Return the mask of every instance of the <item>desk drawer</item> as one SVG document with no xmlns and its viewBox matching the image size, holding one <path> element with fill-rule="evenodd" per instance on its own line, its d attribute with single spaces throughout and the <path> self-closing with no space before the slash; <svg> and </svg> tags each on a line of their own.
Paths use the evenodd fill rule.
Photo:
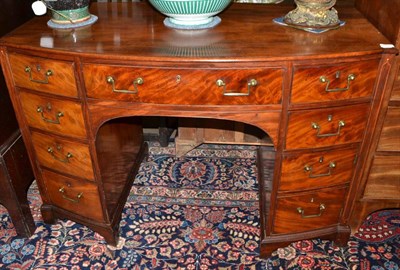
<svg viewBox="0 0 400 270">
<path fill-rule="evenodd" d="M 356 153 L 356 149 L 338 149 L 340 150 L 310 153 L 292 154 L 285 154 L 282 163 L 282 170 L 279 187 L 279 191 L 299 191 L 309 189 L 314 189 L 336 185 L 347 183 L 351 181 L 355 165 Z"/>
<path fill-rule="evenodd" d="M 379 59 L 373 59 L 375 60 L 361 61 L 354 63 L 349 63 L 338 65 L 305 67 L 301 66 L 295 67 L 291 97 L 291 103 L 307 103 L 351 99 L 363 97 L 370 97 L 372 93 L 377 75 L 379 63 Z"/>
<path fill-rule="evenodd" d="M 339 220 L 345 200 L 347 191 L 347 187 L 340 188 L 324 189 L 317 192 L 313 192 L 301 195 L 296 195 L 284 197 L 278 197 L 274 222 L 273 232 L 277 234 L 282 233 L 291 233 L 307 231 L 333 225 L 339 223 Z"/>
<path fill-rule="evenodd" d="M 25 92 L 21 92 L 20 97 L 24 114 L 29 126 L 67 136 L 78 137 L 86 137 L 86 133 L 81 105 L 80 103 L 69 101 L 62 101 L 57 99 L 39 96 Z"/>
<path fill-rule="evenodd" d="M 283 69 L 245 69 L 241 70 L 231 69 L 206 69 L 202 70 L 186 69 L 162 69 L 109 66 L 89 64 L 84 66 L 85 82 L 88 97 L 95 98 L 148 103 L 195 105 L 200 104 L 204 105 L 261 104 L 281 104 L 282 93 Z"/>
<path fill-rule="evenodd" d="M 334 145 L 338 145 L 348 143 L 360 142 L 363 136 L 370 109 L 368 104 L 363 104 L 359 105 L 321 109 L 289 112 L 289 121 L 286 140 L 286 149 L 296 149 L 322 147 Z"/>
<path fill-rule="evenodd" d="M 66 62 L 28 56 L 11 53 L 9 58 L 14 79 L 16 86 L 57 95 L 74 97 L 78 96 L 75 79 L 73 62 Z"/>
<path fill-rule="evenodd" d="M 94 179 L 91 157 L 88 145 L 56 138 L 39 133 L 33 131 L 32 136 L 32 140 L 36 155 L 41 165 L 61 172 L 67 172 L 72 175 L 85 178 L 90 180 Z"/>
<path fill-rule="evenodd" d="M 102 221 L 104 220 L 97 186 L 91 182 L 78 180 L 62 176 L 52 172 L 44 170 L 42 176 L 45 182 L 50 199 L 54 205 L 83 217 L 93 219 L 98 221 Z"/>
</svg>

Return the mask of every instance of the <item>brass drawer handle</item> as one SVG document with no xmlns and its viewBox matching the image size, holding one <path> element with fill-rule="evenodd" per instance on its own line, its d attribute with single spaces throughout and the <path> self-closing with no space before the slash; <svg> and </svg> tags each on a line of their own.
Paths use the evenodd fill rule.
<svg viewBox="0 0 400 270">
<path fill-rule="evenodd" d="M 111 84 L 112 86 L 112 91 L 118 93 L 134 94 L 138 93 L 138 89 L 137 87 L 138 85 L 142 85 L 144 82 L 143 78 L 139 77 L 137 78 L 133 81 L 134 89 L 134 90 L 116 89 L 115 86 L 115 79 L 111 76 L 107 76 L 106 79 L 107 83 Z"/>
<path fill-rule="evenodd" d="M 316 178 L 321 177 L 328 176 L 332 175 L 332 172 L 335 167 L 336 167 L 336 163 L 334 162 L 330 162 L 328 167 L 328 171 L 327 173 L 319 174 L 313 174 L 312 169 L 313 171 L 313 167 L 305 164 L 304 169 L 305 172 L 309 172 L 309 178 Z"/>
<path fill-rule="evenodd" d="M 45 75 L 45 78 L 42 80 L 37 80 L 33 79 L 32 75 L 32 71 L 31 67 L 27 66 L 26 68 L 25 66 L 25 72 L 29 73 L 29 80 L 33 82 L 44 84 L 48 84 L 49 82 L 49 77 L 53 75 L 53 71 L 49 69 L 44 75 Z"/>
<path fill-rule="evenodd" d="M 73 157 L 73 156 L 69 151 L 67 154 L 65 157 L 66 158 L 60 158 L 55 155 L 54 150 L 52 147 L 48 147 L 47 152 L 48 150 L 48 154 L 49 152 L 53 158 L 54 159 L 61 162 L 65 163 L 69 163 L 69 159 Z M 57 145 L 56 147 L 59 152 L 62 148 L 61 146 Z"/>
<path fill-rule="evenodd" d="M 304 213 L 304 209 L 300 207 L 297 208 L 297 212 L 302 216 L 300 217 L 305 219 L 308 218 L 320 217 L 325 209 L 326 209 L 326 206 L 325 205 L 321 203 L 319 206 L 319 213 L 317 214 L 309 215 L 305 215 Z"/>
<path fill-rule="evenodd" d="M 216 81 L 216 85 L 219 87 L 223 87 L 223 95 L 226 96 L 249 96 L 251 88 L 257 86 L 258 83 L 256 79 L 250 79 L 247 84 L 247 91 L 246 93 L 242 93 L 238 92 L 227 91 L 226 87 L 226 83 L 221 79 L 219 79 Z"/>
<path fill-rule="evenodd" d="M 311 125 L 312 128 L 317 130 L 317 132 L 316 136 L 319 137 L 327 137 L 336 136 L 340 136 L 341 128 L 345 126 L 345 122 L 342 120 L 341 119 L 338 123 L 338 127 L 337 132 L 333 133 L 320 134 L 320 127 L 318 123 L 312 122 Z"/>
<path fill-rule="evenodd" d="M 59 188 L 59 192 L 61 193 L 63 198 L 73 203 L 79 203 L 80 200 L 83 196 L 83 192 L 78 193 L 77 197 L 76 195 L 76 200 L 75 198 L 71 198 L 66 195 L 65 193 L 65 189 L 66 188 L 63 187 Z"/>
<path fill-rule="evenodd" d="M 344 88 L 339 88 L 329 89 L 329 87 L 331 82 L 327 77 L 323 76 L 320 77 L 319 80 L 321 83 L 326 83 L 325 91 L 328 92 L 338 92 L 345 91 L 349 90 L 350 86 L 350 82 L 355 80 L 356 76 L 353 74 L 351 74 L 347 76 L 347 86 Z"/>
<path fill-rule="evenodd" d="M 55 119 L 49 119 L 44 116 L 44 110 L 43 106 L 38 106 L 37 108 L 37 112 L 41 114 L 41 117 L 43 121 L 54 124 L 60 124 L 60 118 L 64 116 L 64 113 L 62 112 L 57 112 L 55 115 Z M 50 103 L 49 102 L 46 106 L 47 111 L 51 111 L 52 109 L 52 107 Z"/>
</svg>

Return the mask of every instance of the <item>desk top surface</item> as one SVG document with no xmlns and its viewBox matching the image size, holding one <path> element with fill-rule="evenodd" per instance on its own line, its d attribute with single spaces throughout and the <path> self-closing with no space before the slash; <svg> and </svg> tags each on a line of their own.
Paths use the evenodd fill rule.
<svg viewBox="0 0 400 270">
<path fill-rule="evenodd" d="M 343 27 L 320 34 L 315 34 L 292 28 L 279 25 L 273 22 L 274 18 L 281 17 L 294 8 L 293 5 L 282 4 L 274 5 L 250 4 L 233 4 L 219 15 L 223 22 L 211 29 L 191 31 L 185 30 L 177 30 L 166 27 L 163 23 L 165 16 L 154 10 L 147 1 L 137 3 L 92 3 L 90 12 L 98 16 L 98 21 L 93 25 L 73 30 L 54 30 L 47 26 L 48 16 L 36 17 L 21 27 L 1 39 L 0 44 L 14 47 L 39 51 L 50 50 L 99 58 L 120 58 L 126 60 L 147 60 L 151 59 L 163 61 L 175 60 L 208 62 L 221 61 L 250 61 L 285 60 L 311 58 L 325 58 L 341 56 L 355 56 L 372 54 L 382 52 L 380 43 L 390 43 L 387 39 L 376 30 L 355 8 L 346 6 L 337 7 L 340 19 L 346 23 Z"/>
</svg>

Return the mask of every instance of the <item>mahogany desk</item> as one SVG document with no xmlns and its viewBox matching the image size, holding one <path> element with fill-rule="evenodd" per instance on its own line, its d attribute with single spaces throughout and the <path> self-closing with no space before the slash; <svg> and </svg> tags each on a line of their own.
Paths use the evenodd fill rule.
<svg viewBox="0 0 400 270">
<path fill-rule="evenodd" d="M 133 179 L 145 150 L 142 132 L 142 117 L 153 116 L 220 119 L 236 121 L 256 126 L 268 134 L 274 145 L 275 163 L 272 183 L 263 177 L 264 147 L 260 146 L 259 163 L 261 256 L 267 256 L 276 248 L 299 239 L 318 237 L 335 240 L 339 244 L 345 244 L 350 233 L 348 222 L 359 177 L 378 117 L 376 112 L 381 105 L 395 50 L 382 49 L 379 44 L 388 42 L 357 10 L 345 6 L 338 12 L 347 25 L 340 29 L 317 35 L 273 24 L 272 19 L 286 14 L 293 6 L 275 5 L 234 4 L 221 14 L 222 23 L 212 29 L 194 32 L 179 31 L 167 28 L 162 23 L 164 17 L 144 3 L 125 3 L 93 4 L 90 10 L 100 18 L 94 25 L 73 31 L 61 31 L 47 28 L 47 17 L 35 18 L 0 41 L 1 58 L 12 100 L 43 199 L 42 213 L 46 223 L 58 218 L 67 218 L 86 225 L 103 235 L 110 244 L 116 244 L 121 213 Z"/>
</svg>

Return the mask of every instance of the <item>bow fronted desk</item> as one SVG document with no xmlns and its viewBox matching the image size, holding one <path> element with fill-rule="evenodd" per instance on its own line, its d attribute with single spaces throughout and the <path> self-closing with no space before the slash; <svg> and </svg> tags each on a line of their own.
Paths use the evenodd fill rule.
<svg viewBox="0 0 400 270">
<path fill-rule="evenodd" d="M 294 6 L 275 5 L 233 4 L 220 15 L 222 22 L 214 28 L 197 31 L 174 30 L 163 25 L 163 17 L 147 3 L 92 3 L 91 11 L 99 20 L 91 26 L 69 30 L 55 30 L 47 26 L 48 17 L 37 17 L 3 38 L 0 44 L 2 65 L 18 120 L 43 200 L 42 213 L 45 222 L 52 222 L 57 218 L 67 218 L 87 226 L 104 236 L 109 244 L 117 244 L 121 214 L 135 174 L 146 150 L 142 126 L 147 116 L 229 120 L 256 127 L 265 132 L 273 143 L 274 165 L 271 174 L 262 169 L 267 159 L 266 146 L 259 146 L 260 242 L 262 256 L 267 256 L 274 250 L 296 240 L 320 237 L 345 244 L 351 232 L 348 222 L 360 176 L 365 163 L 378 115 L 388 83 L 388 76 L 395 50 L 381 48 L 380 44 L 389 42 L 353 7 L 338 8 L 340 18 L 347 23 L 340 28 L 319 35 L 272 23 L 273 19 L 287 14 Z"/>
</svg>

